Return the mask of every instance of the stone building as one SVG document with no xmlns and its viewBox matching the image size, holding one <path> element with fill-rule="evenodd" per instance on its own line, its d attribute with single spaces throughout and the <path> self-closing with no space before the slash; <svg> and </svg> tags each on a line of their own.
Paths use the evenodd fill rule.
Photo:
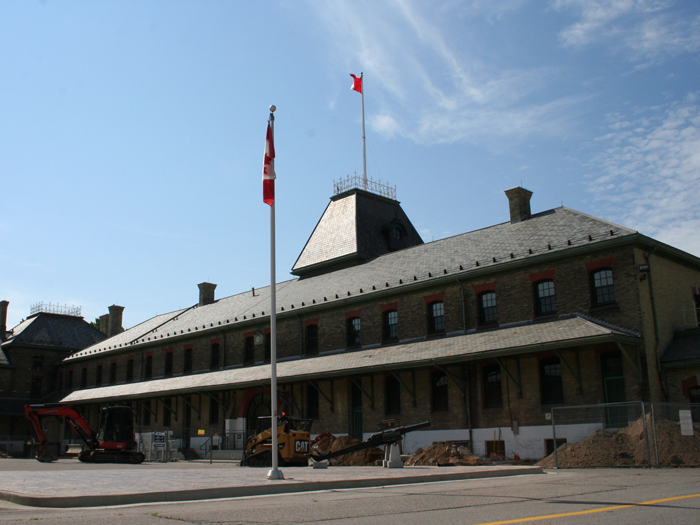
<svg viewBox="0 0 700 525">
<path fill-rule="evenodd" d="M 0 440 L 5 447 L 12 448 L 23 447 L 28 428 L 23 409 L 25 404 L 59 401 L 67 393 L 59 391 L 66 382 L 61 365 L 63 359 L 75 352 L 103 341 L 107 336 L 89 324 L 72 309 L 40 304 L 28 318 L 8 332 L 6 325 L 8 301 L 0 301 Z"/>
<path fill-rule="evenodd" d="M 404 425 L 430 419 L 431 428 L 408 435 L 407 449 L 447 439 L 469 442 L 477 455 L 497 450 L 525 458 L 542 458 L 551 444 L 551 408 L 632 400 L 667 400 L 669 396 L 688 401 L 679 385 L 688 379 L 684 363 L 665 376 L 661 355 L 672 344 L 685 308 L 694 311 L 695 291 L 700 284 L 700 259 L 616 224 L 564 207 L 531 214 L 531 191 L 518 187 L 506 191 L 509 220 L 500 224 L 425 244 L 396 200 L 355 188 L 337 193 L 329 204 L 291 271 L 297 278 L 276 285 L 279 410 L 315 420 L 313 431 L 360 436 L 376 431 L 382 420 L 393 419 Z M 270 288 L 263 288 L 216 300 L 214 283 L 200 283 L 199 300 L 192 307 L 160 315 L 71 355 L 64 361 L 66 387 L 74 391 L 64 398 L 95 418 L 100 402 L 125 403 L 134 407 L 141 426 L 173 428 L 182 438 L 184 447 L 197 447 L 199 428 L 207 435 L 228 430 L 251 430 L 258 416 L 269 415 Z"/>
</svg>

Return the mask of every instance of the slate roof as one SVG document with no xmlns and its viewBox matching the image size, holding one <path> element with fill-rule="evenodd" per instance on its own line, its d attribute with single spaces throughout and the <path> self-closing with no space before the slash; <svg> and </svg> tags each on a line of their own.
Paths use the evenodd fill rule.
<svg viewBox="0 0 700 525">
<path fill-rule="evenodd" d="M 428 283 L 446 276 L 466 278 L 472 273 L 487 268 L 495 269 L 513 261 L 533 259 L 544 254 L 561 253 L 581 247 L 601 245 L 611 239 L 635 235 L 636 231 L 563 207 L 533 215 L 528 219 L 516 224 L 505 223 L 382 255 L 363 264 L 325 274 L 278 283 L 276 289 L 277 314 L 298 313 L 306 308 L 343 302 L 349 298 L 370 296 L 387 290 L 399 291 L 417 283 Z M 168 339 L 207 332 L 216 333 L 223 327 L 269 317 L 270 287 L 255 289 L 255 296 L 251 291 L 220 299 L 210 304 L 159 315 L 120 334 L 72 355 L 66 360 L 73 360 L 101 353 L 119 351 L 129 346 L 159 342 L 167 343 Z"/>
<path fill-rule="evenodd" d="M 376 257 L 394 249 L 423 244 L 422 239 L 397 201 L 376 195 L 362 190 L 355 189 L 348 192 L 335 196 L 331 200 L 293 267 L 292 273 L 301 276 L 311 273 L 320 266 L 326 271 L 336 268 L 338 263 L 349 260 L 356 264 L 370 258 Z M 399 241 L 391 241 L 388 236 L 388 227 L 393 224 L 400 226 L 401 236 Z M 398 245 L 390 248 L 390 242 Z"/>
<path fill-rule="evenodd" d="M 0 366 L 9 366 L 10 364 L 8 359 L 3 350 L 0 347 Z"/>
<path fill-rule="evenodd" d="M 11 336 L 0 346 L 7 348 L 15 345 L 40 346 L 51 347 L 68 351 L 80 350 L 87 347 L 92 346 L 106 339 L 105 335 L 85 321 L 82 317 L 46 313 L 42 312 L 26 319 L 14 328 Z"/>
<path fill-rule="evenodd" d="M 700 363 L 700 329 L 690 329 L 676 332 L 671 342 L 663 354 L 660 359 L 662 367 L 670 367 L 685 366 L 694 363 Z"/>
<path fill-rule="evenodd" d="M 444 364 L 489 356 L 510 355 L 547 349 L 590 344 L 613 340 L 636 343 L 642 342 L 639 334 L 616 328 L 596 320 L 573 314 L 543 323 L 527 323 L 491 331 L 462 334 L 389 346 L 378 346 L 357 351 L 336 353 L 308 358 L 295 358 L 277 362 L 277 377 L 280 382 L 319 378 L 327 378 L 384 369 L 398 369 L 433 364 Z M 261 365 L 111 386 L 73 391 L 62 402 L 85 402 L 97 399 L 133 398 L 161 393 L 180 393 L 234 386 L 241 387 L 259 384 L 270 379 L 270 364 Z"/>
</svg>

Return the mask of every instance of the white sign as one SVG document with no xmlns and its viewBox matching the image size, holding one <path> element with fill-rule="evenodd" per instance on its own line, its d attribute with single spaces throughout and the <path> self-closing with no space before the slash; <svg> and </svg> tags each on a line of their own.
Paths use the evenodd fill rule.
<svg viewBox="0 0 700 525">
<path fill-rule="evenodd" d="M 681 430 L 681 434 L 685 436 L 693 436 L 694 434 L 692 415 L 690 410 L 679 410 L 679 417 Z"/>
<path fill-rule="evenodd" d="M 164 447 L 165 445 L 165 433 L 159 432 L 155 432 L 153 437 L 154 443 L 154 447 L 159 448 Z"/>
</svg>

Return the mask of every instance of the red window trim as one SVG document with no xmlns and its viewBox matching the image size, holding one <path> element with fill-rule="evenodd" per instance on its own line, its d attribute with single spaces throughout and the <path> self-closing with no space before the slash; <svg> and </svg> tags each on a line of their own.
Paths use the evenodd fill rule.
<svg viewBox="0 0 700 525">
<path fill-rule="evenodd" d="M 397 310 L 398 308 L 398 302 L 393 302 L 395 303 L 392 303 L 381 305 L 381 312 L 384 313 L 387 311 Z"/>
<path fill-rule="evenodd" d="M 601 259 L 596 261 L 592 261 L 585 263 L 585 267 L 589 273 L 602 268 L 611 268 L 613 265 L 614 257 L 608 257 L 610 258 Z"/>
<path fill-rule="evenodd" d="M 494 280 L 493 282 L 485 283 L 478 285 L 474 285 L 473 287 L 476 294 L 478 295 L 485 292 L 490 291 L 496 292 L 496 283 Z"/>
<path fill-rule="evenodd" d="M 438 293 L 427 296 L 423 296 L 426 304 L 430 304 L 434 302 L 444 302 L 444 292 L 440 293 Z"/>
<path fill-rule="evenodd" d="M 318 318 L 316 319 L 306 320 L 304 324 L 305 327 L 316 325 L 316 327 L 319 323 L 319 319 Z"/>
<path fill-rule="evenodd" d="M 250 331 L 252 332 L 247 332 L 243 334 L 244 339 L 250 338 L 254 338 L 255 332 L 254 332 Z"/>
<path fill-rule="evenodd" d="M 530 280 L 533 284 L 540 281 L 547 280 L 553 280 L 554 278 L 555 270 L 551 269 L 553 270 L 548 270 L 536 273 L 530 274 L 528 276 Z"/>
<path fill-rule="evenodd" d="M 345 315 L 345 319 L 347 320 L 353 318 L 357 318 L 361 317 L 361 310 L 353 310 L 355 311 L 346 312 Z"/>
<path fill-rule="evenodd" d="M 145 352 L 144 356 L 147 357 L 153 357 L 153 351 L 147 351 L 149 352 Z"/>
<path fill-rule="evenodd" d="M 173 348 L 169 348 L 165 349 L 165 354 L 172 354 L 173 352 Z"/>
<path fill-rule="evenodd" d="M 186 344 L 183 349 L 186 350 L 191 350 L 193 349 L 193 345 L 191 342 L 190 344 Z"/>
<path fill-rule="evenodd" d="M 218 338 L 210 340 L 210 345 L 219 344 L 220 344 L 221 340 L 221 338 Z"/>
<path fill-rule="evenodd" d="M 117 364 L 117 359 L 112 359 L 110 362 L 110 364 Z"/>
</svg>

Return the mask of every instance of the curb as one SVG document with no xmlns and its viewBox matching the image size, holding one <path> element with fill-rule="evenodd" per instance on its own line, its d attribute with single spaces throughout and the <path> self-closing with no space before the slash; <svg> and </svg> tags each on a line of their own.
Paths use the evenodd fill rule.
<svg viewBox="0 0 700 525">
<path fill-rule="evenodd" d="M 0 500 L 25 506 L 39 507 L 68 508 L 111 506 L 148 503 L 179 502 L 279 494 L 286 494 L 325 490 L 360 488 L 445 481 L 493 478 L 544 473 L 542 467 L 535 466 L 512 470 L 495 470 L 476 472 L 449 473 L 386 478 L 370 478 L 312 482 L 293 482 L 287 483 L 283 480 L 256 485 L 139 493 L 95 495 L 55 496 L 38 496 L 4 491 L 0 491 Z"/>
</svg>

